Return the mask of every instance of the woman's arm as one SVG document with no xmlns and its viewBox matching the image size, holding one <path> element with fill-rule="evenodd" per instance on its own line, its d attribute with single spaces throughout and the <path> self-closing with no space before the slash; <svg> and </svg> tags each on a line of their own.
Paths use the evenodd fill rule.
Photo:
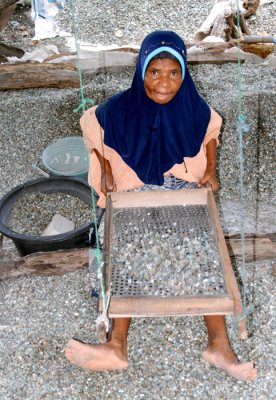
<svg viewBox="0 0 276 400">
<path fill-rule="evenodd" d="M 218 189 L 218 183 L 216 175 L 216 156 L 217 142 L 215 139 L 211 139 L 206 145 L 206 149 L 207 165 L 204 175 L 201 180 L 200 183 L 201 186 L 211 186 L 211 187 L 213 191 L 217 191 Z"/>
<path fill-rule="evenodd" d="M 101 192 L 106 196 L 108 192 L 111 192 L 116 191 L 116 188 L 112 173 L 111 167 L 109 161 L 102 156 L 95 148 L 94 150 L 96 155 L 100 163 L 101 167 Z"/>
</svg>

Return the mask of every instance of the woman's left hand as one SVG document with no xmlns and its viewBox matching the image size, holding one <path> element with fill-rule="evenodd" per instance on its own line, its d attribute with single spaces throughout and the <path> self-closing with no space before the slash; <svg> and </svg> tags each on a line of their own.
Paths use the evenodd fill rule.
<svg viewBox="0 0 276 400">
<path fill-rule="evenodd" d="M 200 183 L 199 181 L 200 187 L 211 187 L 213 191 L 217 191 L 219 186 L 218 183 L 217 177 L 216 176 L 216 172 L 214 169 L 214 168 L 209 167 L 208 169 L 208 166 L 203 177 L 200 181 Z"/>
<path fill-rule="evenodd" d="M 215 139 L 212 139 L 207 143 L 206 148 L 207 163 L 207 167 L 203 176 L 199 183 L 201 187 L 202 186 L 209 186 L 211 187 L 213 191 L 217 191 L 219 186 L 218 183 L 216 175 L 216 152 L 217 144 Z"/>
</svg>

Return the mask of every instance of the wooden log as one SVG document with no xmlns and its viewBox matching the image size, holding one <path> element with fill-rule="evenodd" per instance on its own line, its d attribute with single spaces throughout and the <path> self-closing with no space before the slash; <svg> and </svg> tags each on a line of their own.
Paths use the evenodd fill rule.
<svg viewBox="0 0 276 400">
<path fill-rule="evenodd" d="M 61 250 L 49 252 L 42 252 L 34 253 L 24 257 L 17 261 L 8 262 L 0 264 L 0 281 L 25 275 L 32 275 L 32 274 L 45 276 L 54 275 L 62 275 L 66 273 L 73 272 L 78 269 L 83 269 L 88 267 L 88 256 L 89 248 L 82 248 L 80 249 Z"/>
<path fill-rule="evenodd" d="M 15 261 L 0 263 L 0 281 L 25 275 L 61 275 L 66 273 L 73 272 L 78 269 L 88 268 L 88 248 L 81 249 L 61 250 L 49 252 L 34 253 Z M 276 241 L 275 234 L 269 234 L 263 237 L 245 237 L 246 262 L 254 261 L 269 260 L 276 258 Z M 226 236 L 226 242 L 230 256 L 241 260 L 242 256 L 242 243 L 240 238 L 235 236 L 232 237 Z M 0 235 L 0 249 L 2 237 L 4 236 Z"/>
<path fill-rule="evenodd" d="M 245 43 L 274 43 L 274 36 L 270 35 L 263 35 L 265 36 L 257 35 L 251 35 L 247 36 L 244 36 L 242 42 Z"/>
<path fill-rule="evenodd" d="M 58 88 L 79 87 L 79 80 L 75 65 L 68 63 L 53 64 L 47 63 L 33 64 L 35 63 L 24 63 L 20 64 L 4 64 L 0 65 L 0 90 L 35 88 L 43 88 L 47 87 Z"/>
</svg>

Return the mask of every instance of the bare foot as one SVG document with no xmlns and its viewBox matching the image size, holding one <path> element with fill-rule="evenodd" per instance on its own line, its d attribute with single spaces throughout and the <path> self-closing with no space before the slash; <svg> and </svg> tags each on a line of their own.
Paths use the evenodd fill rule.
<svg viewBox="0 0 276 400">
<path fill-rule="evenodd" d="M 118 346 L 110 342 L 105 343 L 101 344 L 86 344 L 81 342 L 74 339 L 70 339 L 67 344 L 65 348 L 65 354 L 67 358 L 71 363 L 79 366 L 83 368 L 89 369 L 94 371 L 117 370 L 126 368 L 128 365 L 127 356 L 123 352 L 122 348 L 119 344 Z"/>
<path fill-rule="evenodd" d="M 230 375 L 239 380 L 249 381 L 256 379 L 257 375 L 257 369 L 255 369 L 252 362 L 240 363 L 238 361 L 231 349 L 227 351 L 225 350 L 221 351 L 220 349 L 216 349 L 209 347 L 202 353 L 203 359 L 209 363 L 219 368 L 221 368 L 225 371 Z"/>
</svg>

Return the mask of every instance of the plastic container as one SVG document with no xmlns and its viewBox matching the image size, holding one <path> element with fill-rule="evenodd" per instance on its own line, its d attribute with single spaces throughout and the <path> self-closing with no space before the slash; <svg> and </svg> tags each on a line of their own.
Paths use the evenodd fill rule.
<svg viewBox="0 0 276 400">
<path fill-rule="evenodd" d="M 60 139 L 46 147 L 42 154 L 41 159 L 44 166 L 51 176 L 59 176 L 74 177 L 83 179 L 87 181 L 88 177 L 88 153 L 82 138 L 81 136 L 75 136 L 73 137 L 68 137 Z"/>
<path fill-rule="evenodd" d="M 17 249 L 22 256 L 41 251 L 51 251 L 61 249 L 67 249 L 84 247 L 95 244 L 95 222 L 99 226 L 104 210 L 97 207 L 97 216 L 96 221 L 89 221 L 76 229 L 68 232 L 52 236 L 30 236 L 14 232 L 9 229 L 7 225 L 11 214 L 11 208 L 25 193 L 36 192 L 53 193 L 62 192 L 77 197 L 87 204 L 92 206 L 91 199 L 91 187 L 81 179 L 75 178 L 52 177 L 48 178 L 41 178 L 27 182 L 14 188 L 3 197 L 0 202 L 0 231 L 8 238 L 12 239 Z M 90 235 L 90 229 L 92 234 Z"/>
</svg>

